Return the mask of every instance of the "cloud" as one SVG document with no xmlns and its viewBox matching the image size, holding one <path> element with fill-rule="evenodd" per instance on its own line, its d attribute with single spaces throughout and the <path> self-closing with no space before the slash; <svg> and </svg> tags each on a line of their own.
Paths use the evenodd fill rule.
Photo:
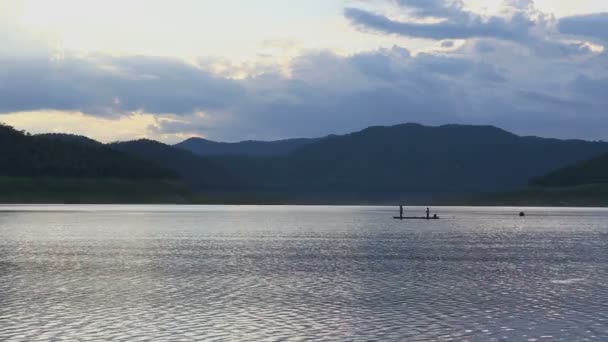
<svg viewBox="0 0 608 342">
<path fill-rule="evenodd" d="M 98 116 L 119 116 L 135 112 L 184 114 L 202 110 L 213 110 L 230 106 L 243 92 L 242 86 L 234 80 L 219 76 L 205 67 L 170 58 L 138 56 L 81 55 L 54 47 L 48 38 L 24 29 L 18 21 L 20 7 L 17 3 L 0 0 L 0 68 L 0 113 L 30 112 L 43 110 L 77 112 Z"/>
<path fill-rule="evenodd" d="M 150 137 L 199 135 L 219 140 L 267 139 L 322 136 L 333 133 L 346 133 L 373 125 L 389 125 L 407 122 L 430 124 L 494 124 L 522 134 L 601 139 L 608 138 L 604 129 L 608 124 L 605 90 L 608 86 L 608 53 L 592 52 L 582 40 L 565 42 L 562 22 L 559 31 L 547 14 L 535 13 L 529 1 L 511 1 L 502 16 L 485 17 L 467 10 L 460 1 L 418 0 L 394 0 L 398 13 L 413 16 L 406 21 L 370 10 L 351 8 L 346 10 L 347 17 L 360 28 L 389 34 L 412 35 L 442 41 L 458 39 L 458 44 L 433 44 L 437 50 L 416 51 L 402 45 L 350 54 L 338 54 L 329 50 L 302 50 L 285 65 L 235 65 L 228 61 L 204 55 L 194 62 L 162 57 L 138 56 L 84 55 L 59 50 L 10 25 L 0 32 L 0 113 L 34 112 L 38 111 L 83 113 L 79 123 L 91 117 L 91 123 L 140 115 L 145 117 Z M 583 32 L 575 35 L 591 36 Z"/>
<path fill-rule="evenodd" d="M 601 99 L 601 83 L 575 83 L 579 74 L 588 67 L 579 64 L 548 63 L 542 56 L 528 56 L 527 63 L 521 63 L 520 51 L 508 45 L 497 44 L 492 52 L 509 62 L 494 64 L 476 55 L 461 55 L 421 53 L 415 56 L 402 48 L 381 49 L 344 57 L 327 52 L 318 52 L 302 55 L 291 64 L 292 75 L 266 74 L 243 80 L 246 95 L 238 105 L 225 112 L 183 118 L 182 122 L 169 122 L 159 125 L 158 130 L 165 133 L 177 132 L 193 128 L 211 138 L 223 140 L 266 139 L 321 136 L 332 133 L 345 133 L 373 125 L 388 125 L 406 122 L 417 122 L 427 124 L 457 123 L 470 124 L 495 124 L 519 133 L 561 137 L 606 138 L 604 132 L 596 127 L 601 123 L 608 124 L 608 120 L 601 106 L 596 105 Z M 596 91 L 582 98 L 579 92 L 591 87 Z"/>
<path fill-rule="evenodd" d="M 518 91 L 518 94 L 521 96 L 522 100 L 527 100 L 540 104 L 546 108 L 549 107 L 561 108 L 568 107 L 566 108 L 581 109 L 587 107 L 588 109 L 589 104 L 585 102 L 551 95 L 537 92 L 533 91 Z"/>
<path fill-rule="evenodd" d="M 608 106 L 608 98 L 606 98 L 606 91 L 608 88 L 608 76 L 605 74 L 601 76 L 593 78 L 586 75 L 581 75 L 572 81 L 568 86 L 576 93 L 581 97 L 592 101 L 598 104 L 603 105 L 605 111 L 605 106 Z"/>
<path fill-rule="evenodd" d="M 479 80 L 493 82 L 497 82 L 501 83 L 503 82 L 507 82 L 508 80 L 507 76 L 505 75 L 494 66 L 486 62 L 479 62 L 476 66 L 474 72 L 475 77 Z"/>
<path fill-rule="evenodd" d="M 0 112 L 5 113 L 53 109 L 54 110 L 76 111 L 96 115 L 118 115 L 131 112 L 166 113 L 185 113 L 200 110 L 210 110 L 226 107 L 242 94 L 241 86 L 235 81 L 218 77 L 208 71 L 182 61 L 166 58 L 144 57 L 75 56 L 58 58 L 48 57 L 22 57 L 16 58 L 0 57 Z"/>
<path fill-rule="evenodd" d="M 314 51 L 303 54 L 291 62 L 288 75 L 271 68 L 244 79 L 233 79 L 216 74 L 201 66 L 174 59 L 146 57 L 74 56 L 61 58 L 5 60 L 0 65 L 0 113 L 41 110 L 74 111 L 97 117 L 120 117 L 139 112 L 158 116 L 150 128 L 151 136 L 173 136 L 200 135 L 220 140 L 267 139 L 322 136 L 333 133 L 345 133 L 373 125 L 389 125 L 407 122 L 430 124 L 460 123 L 467 124 L 495 124 L 518 132 L 573 137 L 583 137 L 596 131 L 598 123 L 608 123 L 601 106 L 605 81 L 598 72 L 605 61 L 599 57 L 585 62 L 553 63 L 540 56 L 530 56 L 506 43 L 492 45 L 492 51 L 479 55 L 474 42 L 469 42 L 455 52 L 442 53 L 432 52 L 413 55 L 407 49 L 397 46 L 345 56 L 326 51 Z M 594 71 L 595 78 L 581 76 L 587 71 Z M 554 120 L 563 120 L 563 124 L 556 128 Z"/>
<path fill-rule="evenodd" d="M 489 16 L 488 18 L 466 10 L 462 1 L 432 0 L 428 1 L 422 0 L 396 0 L 399 7 L 412 16 L 412 20 L 404 21 L 392 19 L 385 15 L 368 10 L 351 7 L 345 9 L 344 15 L 354 25 L 360 29 L 389 34 L 396 34 L 409 37 L 431 39 L 435 40 L 489 37 L 508 40 L 521 40 L 529 35 L 529 31 L 535 24 L 535 20 L 528 14 L 529 4 L 512 3 L 510 7 L 512 12 L 509 17 Z M 414 19 L 433 17 L 443 19 L 438 22 L 421 22 Z"/>
<path fill-rule="evenodd" d="M 559 38 L 558 23 L 552 15 L 540 12 L 536 9 L 532 0 L 505 0 L 500 15 L 486 16 L 467 10 L 463 2 L 458 0 L 434 0 L 430 1 L 418 0 L 393 0 L 398 5 L 392 12 L 408 19 L 396 19 L 368 8 L 349 7 L 344 10 L 344 15 L 354 27 L 361 31 L 440 41 L 477 39 L 510 41 L 525 47 L 535 53 L 547 57 L 558 57 L 583 55 L 589 52 L 589 47 L 582 41 L 574 42 Z M 479 49 L 492 49 L 487 43 Z M 444 47 L 450 47 L 451 43 L 447 43 Z M 565 20 L 562 24 L 567 26 Z M 602 21 L 596 18 L 596 22 Z"/>
<path fill-rule="evenodd" d="M 566 17 L 559 20 L 559 30 L 561 33 L 586 37 L 599 39 L 605 42 L 608 42 L 608 13 L 599 13 L 595 14 Z"/>
</svg>

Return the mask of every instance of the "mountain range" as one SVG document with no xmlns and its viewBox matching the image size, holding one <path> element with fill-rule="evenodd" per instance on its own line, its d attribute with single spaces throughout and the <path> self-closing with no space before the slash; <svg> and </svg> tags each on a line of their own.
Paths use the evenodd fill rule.
<svg viewBox="0 0 608 342">
<path fill-rule="evenodd" d="M 568 165 L 591 158 L 608 151 L 608 143 L 550 139 L 534 137 L 521 137 L 495 127 L 452 125 L 429 127 L 416 124 L 404 124 L 390 127 L 371 127 L 356 133 L 319 139 L 296 149 L 289 154 L 263 157 L 252 155 L 211 157 L 212 161 L 223 166 L 234 176 L 267 191 L 330 193 L 387 194 L 420 193 L 432 194 L 443 193 L 505 191 L 525 188 L 531 179 Z"/>
<path fill-rule="evenodd" d="M 194 137 L 173 146 L 150 140 L 141 140 L 104 144 L 85 137 L 63 134 L 48 134 L 32 136 L 5 126 L 0 127 L 0 151 L 4 156 L 0 163 L 0 176 L 11 177 L 78 179 L 122 179 L 130 182 L 144 179 L 166 182 L 181 182 L 180 193 L 186 188 L 193 194 L 232 194 L 240 198 L 260 198 L 261 194 L 268 194 L 288 202 L 307 197 L 312 202 L 322 202 L 331 198 L 380 201 L 402 198 L 453 196 L 459 194 L 524 190 L 528 186 L 571 186 L 595 182 L 606 183 L 608 152 L 608 143 L 519 136 L 492 126 L 449 125 L 432 127 L 415 124 L 404 124 L 388 127 L 371 127 L 355 133 L 312 139 L 293 139 L 274 141 L 247 141 L 235 143 L 221 143 Z"/>
</svg>

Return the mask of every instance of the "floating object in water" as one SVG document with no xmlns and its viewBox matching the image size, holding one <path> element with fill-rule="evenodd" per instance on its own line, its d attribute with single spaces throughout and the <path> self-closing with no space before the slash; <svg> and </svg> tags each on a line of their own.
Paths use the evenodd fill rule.
<svg viewBox="0 0 608 342">
<path fill-rule="evenodd" d="M 526 216 L 525 212 L 520 212 L 519 216 L 521 217 L 525 217 Z"/>
</svg>

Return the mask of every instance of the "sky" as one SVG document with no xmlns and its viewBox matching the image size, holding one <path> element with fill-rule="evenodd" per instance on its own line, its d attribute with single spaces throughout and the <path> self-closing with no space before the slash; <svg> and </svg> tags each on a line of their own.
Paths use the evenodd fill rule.
<svg viewBox="0 0 608 342">
<path fill-rule="evenodd" d="M 494 125 L 519 134 L 608 141 L 608 50 L 608 1 L 597 0 L 255 0 L 0 0 L 0 121 L 33 133 L 60 132 L 86 135 L 104 142 L 147 138 L 173 143 L 195 135 L 219 141 L 264 140 L 346 133 L 372 126 L 412 122 L 435 125 L 452 123 Z"/>
</svg>

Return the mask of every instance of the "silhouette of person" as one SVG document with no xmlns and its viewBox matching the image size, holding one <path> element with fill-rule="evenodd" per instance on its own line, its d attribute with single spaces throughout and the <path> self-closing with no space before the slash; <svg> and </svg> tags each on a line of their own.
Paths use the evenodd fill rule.
<svg viewBox="0 0 608 342">
<path fill-rule="evenodd" d="M 403 218 L 404 208 L 403 210 L 403 205 L 400 205 L 400 218 Z"/>
<path fill-rule="evenodd" d="M 426 213 L 426 217 L 428 221 L 430 218 L 430 210 L 427 206 Z"/>
</svg>

